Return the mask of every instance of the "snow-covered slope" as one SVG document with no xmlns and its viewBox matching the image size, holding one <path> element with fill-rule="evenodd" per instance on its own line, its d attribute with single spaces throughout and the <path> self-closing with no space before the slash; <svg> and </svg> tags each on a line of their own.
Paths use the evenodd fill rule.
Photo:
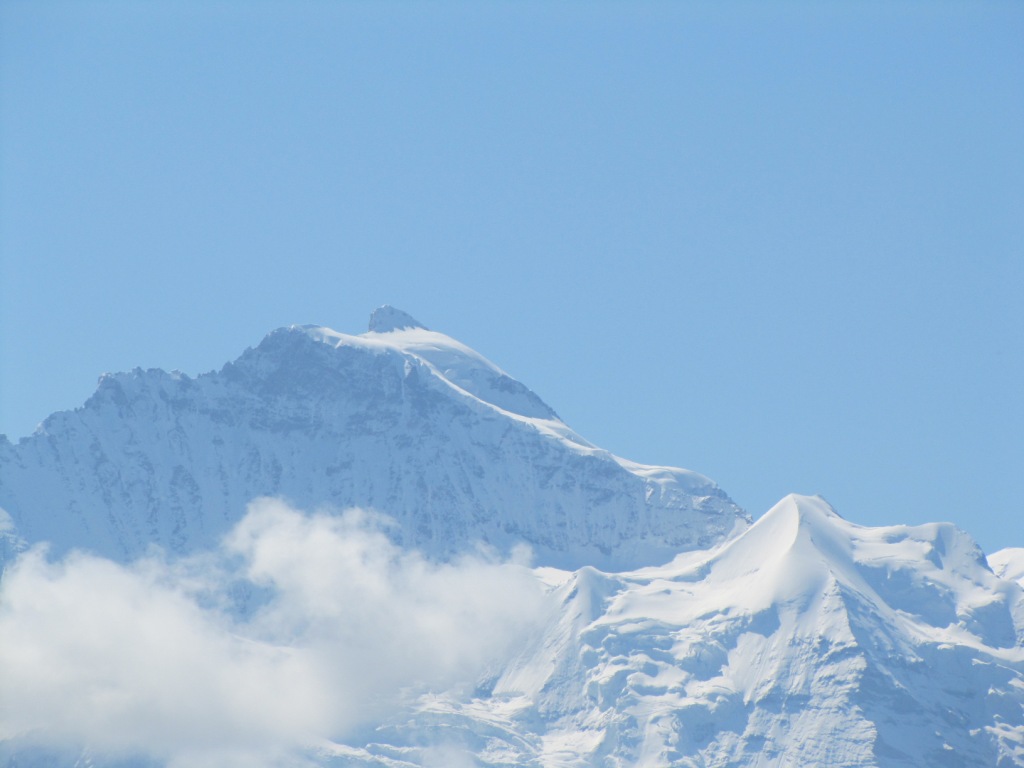
<svg viewBox="0 0 1024 768">
<path fill-rule="evenodd" d="M 574 568 L 587 563 L 615 570 L 666 561 L 679 551 L 709 546 L 747 524 L 747 518 L 713 482 L 691 471 L 635 465 L 594 446 L 575 434 L 537 395 L 474 351 L 443 334 L 428 330 L 400 310 L 384 306 L 371 316 L 369 333 L 348 336 L 316 325 L 279 329 L 219 371 L 195 377 L 155 370 L 106 375 L 83 408 L 50 416 L 36 433 L 14 445 L 0 438 L 0 505 L 14 522 L 10 540 L 51 541 L 58 550 L 82 546 L 122 560 L 139 554 L 154 542 L 175 553 L 212 546 L 255 496 L 280 495 L 302 506 L 359 506 L 379 509 L 397 520 L 396 539 L 441 558 L 481 541 L 504 552 L 522 541 L 532 546 L 540 563 Z"/>
<path fill-rule="evenodd" d="M 1021 586 L 995 577 L 971 538 L 948 524 L 867 529 L 844 521 L 820 498 L 790 496 L 782 501 L 745 533 L 709 552 L 684 554 L 666 566 L 610 575 L 586 567 L 574 573 L 538 572 L 552 583 L 556 607 L 532 644 L 476 697 L 433 696 L 422 699 L 414 716 L 405 713 L 379 730 L 372 744 L 336 748 L 333 765 L 421 765 L 424 745 L 443 739 L 463 745 L 481 764 L 556 767 L 599 766 L 820 766 L 837 767 L 1024 766 L 1024 619 Z"/>
<path fill-rule="evenodd" d="M 685 470 L 637 465 L 611 455 L 580 438 L 538 396 L 463 344 L 384 307 L 373 314 L 368 334 L 348 335 L 306 325 L 274 332 L 220 371 L 193 377 L 141 370 L 103 378 L 84 408 L 54 415 L 16 446 L 0 438 L 0 558 L 17 562 L 0 583 L 0 766 L 229 765 L 215 753 L 238 735 L 264 731 L 280 754 L 259 766 L 533 766 L 535 768 L 1024 766 L 1024 549 L 1007 549 L 986 558 L 966 533 L 948 524 L 865 528 L 846 521 L 818 497 L 786 497 L 754 524 L 708 479 Z M 210 718 L 236 735 L 225 738 L 194 718 L 191 695 L 146 671 L 162 669 L 162 653 L 202 688 L 209 652 L 240 682 L 204 704 Z M 391 515 L 390 539 L 339 517 L 294 513 L 243 519 L 245 507 L 257 495 L 284 497 L 308 509 L 360 505 Z M 427 674 L 412 659 L 472 659 L 476 630 L 504 655 L 472 667 L 472 680 Z M 451 557 L 482 543 L 510 552 L 517 543 L 530 543 L 540 565 L 525 574 L 519 566 Z M 310 692 L 341 689 L 355 697 L 346 715 L 331 721 L 329 694 L 304 722 L 296 713 L 318 697 L 295 694 L 295 674 L 278 675 L 276 663 L 298 672 Z M 173 553 L 215 550 L 195 559 L 159 557 L 125 565 L 77 554 L 60 560 L 71 546 L 128 562 L 156 543 Z M 161 748 L 121 735 L 121 712 L 159 712 L 146 722 Z M 15 691 L 4 680 L 42 669 L 37 691 Z M 95 709 L 104 729 L 60 730 Z M 166 737 L 164 722 L 185 723 L 193 738 Z M 84 753 L 82 743 L 132 746 Z M 51 541 L 55 563 L 32 544 Z M 64 628 L 73 613 L 89 632 Z M 135 668 L 108 647 L 126 648 Z M 81 675 L 71 659 L 90 659 Z"/>
<path fill-rule="evenodd" d="M 1016 547 L 1010 547 L 998 551 L 988 556 L 987 560 L 994 573 L 1005 579 L 1015 581 L 1019 583 L 1024 583 L 1024 548 Z"/>
</svg>

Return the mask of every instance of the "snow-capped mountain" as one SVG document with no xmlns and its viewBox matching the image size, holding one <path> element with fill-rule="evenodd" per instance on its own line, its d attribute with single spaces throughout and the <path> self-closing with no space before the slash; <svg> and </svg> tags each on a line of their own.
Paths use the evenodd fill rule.
<svg viewBox="0 0 1024 768">
<path fill-rule="evenodd" d="M 10 562 L 0 590 L 0 764 L 9 767 L 254 765 L 251 758 L 223 759 L 237 743 L 196 724 L 190 688 L 183 717 L 165 679 L 139 690 L 134 681 L 160 664 L 141 649 L 165 653 L 199 686 L 218 674 L 200 663 L 209 654 L 228 666 L 229 696 L 213 683 L 205 717 L 248 738 L 257 729 L 281 753 L 259 764 L 400 768 L 484 766 L 550 768 L 1024 766 L 1024 549 L 1005 549 L 986 558 L 969 535 L 948 524 L 867 528 L 846 521 L 820 497 L 788 496 L 753 524 L 712 481 L 685 470 L 641 466 L 613 456 L 580 438 L 536 395 L 471 349 L 391 308 L 381 308 L 358 337 L 308 325 L 276 331 L 221 370 L 194 378 L 150 370 L 105 377 L 83 409 L 50 417 L 33 436 L 0 447 L 0 554 Z M 240 616 L 211 583 L 234 567 L 231 578 L 264 592 L 265 603 Z M 480 542 L 506 554 L 522 542 L 533 547 L 536 566 L 452 559 Z M 386 536 L 337 521 L 341 508 L 376 508 L 394 521 Z M 156 712 L 155 747 L 121 735 L 121 717 Z M 153 542 L 181 555 L 217 549 L 208 560 L 134 560 Z M 327 504 L 328 515 L 268 514 L 266 494 L 311 509 Z M 95 622 L 81 578 L 114 596 L 97 598 L 107 618 Z M 88 627 L 55 645 L 46 640 L 69 616 Z M 50 567 L 46 559 L 78 545 L 120 562 L 74 555 Z M 312 698 L 311 721 L 277 727 Z M 353 688 L 349 709 L 330 703 L 337 688 Z M 39 540 L 56 542 L 51 554 L 20 554 Z M 38 679 L 16 675 L 21 663 L 44 669 Z M 37 680 L 37 692 L 4 684 L 8 680 Z M 67 669 L 69 658 L 89 658 L 89 670 Z M 105 646 L 127 647 L 136 668 Z M 185 654 L 161 632 L 187 638 Z M 442 672 L 448 668 L 473 671 L 469 681 Z M 166 739 L 164 721 L 184 729 Z M 455 642 L 479 631 L 481 642 Z"/>
<path fill-rule="evenodd" d="M 621 569 L 667 561 L 681 550 L 708 547 L 748 523 L 748 518 L 712 481 L 691 471 L 634 464 L 595 447 L 572 431 L 538 396 L 477 353 L 444 334 L 428 330 L 400 310 L 384 306 L 373 313 L 367 334 L 347 335 L 314 325 L 279 329 L 219 371 L 195 377 L 152 370 L 102 376 L 97 392 L 78 410 L 51 415 L 34 434 L 13 445 L 0 437 L 0 506 L 12 519 L 15 533 L 27 542 L 50 541 L 60 550 L 80 546 L 121 560 L 142 554 L 152 543 L 178 553 L 213 546 L 256 496 L 282 496 L 301 506 L 368 507 L 383 511 L 397 521 L 396 539 L 441 558 L 481 542 L 504 552 L 518 544 L 529 543 L 541 564 Z"/>
<path fill-rule="evenodd" d="M 502 672 L 487 695 L 468 701 L 425 698 L 417 720 L 397 722 L 387 733 L 391 740 L 413 745 L 431 741 L 424 733 L 459 732 L 475 754 L 501 756 L 492 765 L 581 766 L 1006 766 L 1024 764 L 1024 601 L 1020 585 L 997 578 L 970 537 L 948 524 L 863 528 L 843 520 L 820 497 L 786 497 L 748 530 L 710 551 L 682 554 L 669 565 L 610 575 L 587 567 L 572 574 L 549 574 L 560 604 L 532 646 Z M 352 764 L 369 765 L 388 750 L 369 748 Z M 414 748 L 406 756 L 418 765 Z"/>
</svg>

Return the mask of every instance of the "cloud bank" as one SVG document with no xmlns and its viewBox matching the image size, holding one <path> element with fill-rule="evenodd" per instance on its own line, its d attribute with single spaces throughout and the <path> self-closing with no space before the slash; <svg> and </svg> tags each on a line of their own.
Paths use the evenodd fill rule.
<svg viewBox="0 0 1024 768">
<path fill-rule="evenodd" d="M 394 714 L 421 692 L 471 685 L 518 648 L 538 617 L 544 600 L 540 585 L 525 566 L 472 556 L 442 565 L 395 547 L 381 531 L 379 519 L 354 509 L 339 516 L 301 513 L 274 499 L 254 502 L 217 552 L 189 560 L 169 561 L 156 556 L 126 565 L 78 552 L 52 563 L 41 546 L 24 553 L 7 569 L 0 584 L 0 740 L 113 755 L 145 757 L 174 766 L 295 765 L 297 750 L 356 735 L 360 728 Z M 234 608 L 239 594 L 259 597 L 242 618 Z"/>
</svg>

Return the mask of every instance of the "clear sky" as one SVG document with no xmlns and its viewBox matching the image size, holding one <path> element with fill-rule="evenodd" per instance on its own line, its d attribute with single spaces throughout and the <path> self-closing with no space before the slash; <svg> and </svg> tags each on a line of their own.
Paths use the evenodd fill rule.
<svg viewBox="0 0 1024 768">
<path fill-rule="evenodd" d="M 756 517 L 787 492 L 822 493 L 848 520 L 868 524 L 954 520 L 990 551 L 1024 540 L 1024 3 L 612 3 L 0 2 L 0 431 L 16 441 L 52 411 L 77 407 L 92 393 L 99 373 L 142 366 L 200 373 L 220 366 L 277 326 L 309 322 L 360 333 L 372 308 L 387 302 L 471 345 L 534 389 L 585 437 L 629 459 L 692 468 L 712 477 Z"/>
</svg>

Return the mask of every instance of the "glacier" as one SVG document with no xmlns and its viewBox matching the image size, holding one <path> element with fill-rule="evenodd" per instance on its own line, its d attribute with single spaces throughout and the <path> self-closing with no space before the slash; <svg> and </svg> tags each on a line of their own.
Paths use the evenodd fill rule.
<svg viewBox="0 0 1024 768">
<path fill-rule="evenodd" d="M 174 758 L 136 746 L 131 754 L 47 738 L 45 724 L 18 728 L 19 704 L 33 697 L 4 683 L 5 652 L 16 647 L 15 578 L 50 559 L 60 575 L 83 563 L 160 585 L 185 573 L 251 529 L 254 498 L 284 499 L 324 522 L 354 507 L 368 510 L 391 546 L 387 571 L 413 561 L 424 585 L 440 572 L 438 622 L 453 611 L 460 636 L 482 634 L 496 621 L 458 574 L 492 593 L 516 641 L 467 681 L 407 685 L 356 729 L 328 725 L 294 738 L 260 764 L 250 755 L 236 764 L 384 767 L 485 766 L 560 768 L 819 766 L 1024 766 L 1024 549 L 1010 548 L 985 556 L 968 534 L 947 523 L 869 528 L 847 521 L 822 498 L 790 495 L 754 522 L 711 480 L 686 470 L 638 465 L 603 451 L 572 431 L 538 396 L 473 350 L 390 307 L 381 307 L 363 335 L 348 335 L 315 325 L 279 329 L 219 371 L 194 377 L 154 370 L 104 376 L 95 395 L 77 411 L 55 414 L 15 445 L 0 438 L 0 556 L 8 565 L 0 585 L 0 766 L 232 765 L 220 752 L 204 764 L 195 751 Z M 251 563 L 224 588 L 225 601 L 187 602 L 216 646 L 237 643 L 300 659 L 304 628 L 272 642 L 255 632 L 267 616 Z M 311 580 L 327 595 L 361 578 L 333 574 L 334 555 L 309 548 Z M 529 574 L 543 600 L 516 619 L 520 579 L 490 581 L 508 568 Z M 297 605 L 296 599 L 271 584 L 270 605 Z M 385 662 L 366 672 L 386 690 Z M 362 558 L 355 565 L 369 574 L 378 560 Z M 302 564 L 278 563 L 279 574 L 303 569 Z M 483 623 L 472 629 L 459 604 Z M 416 602 L 435 599 L 414 589 Z"/>
</svg>

